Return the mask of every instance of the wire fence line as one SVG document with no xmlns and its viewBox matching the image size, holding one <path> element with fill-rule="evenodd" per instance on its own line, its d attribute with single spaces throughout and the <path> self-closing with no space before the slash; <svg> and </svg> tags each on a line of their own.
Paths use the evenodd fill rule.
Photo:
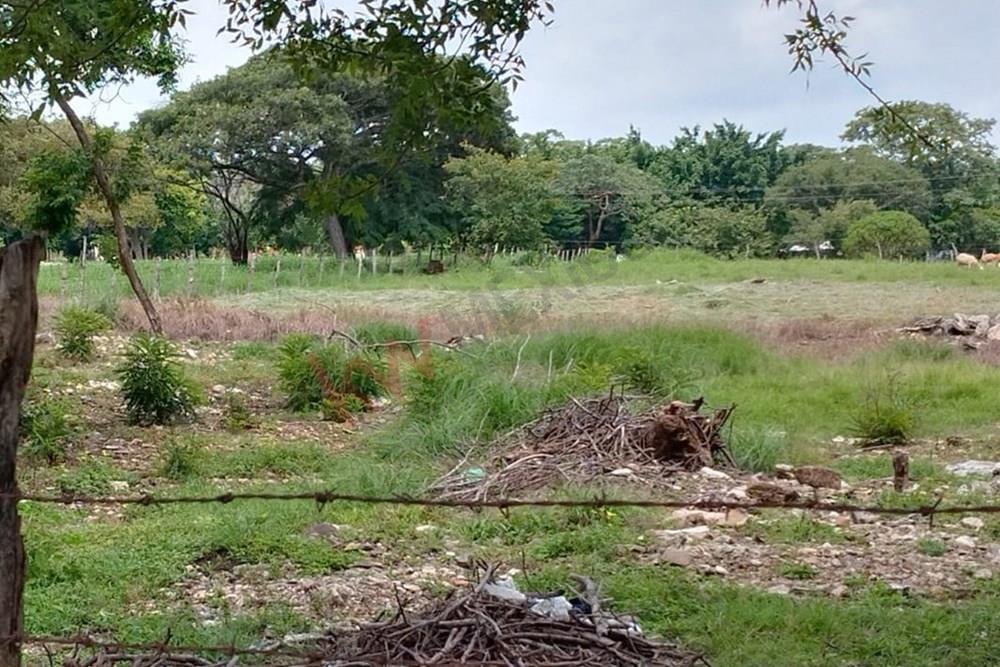
<svg viewBox="0 0 1000 667">
<path fill-rule="evenodd" d="M 0 495 L 0 499 L 67 505 L 137 505 L 144 506 L 190 504 L 226 504 L 239 500 L 278 501 L 312 501 L 321 506 L 338 502 L 369 504 L 474 509 L 509 509 L 525 507 L 604 508 L 651 508 L 740 509 L 744 510 L 765 509 L 844 512 L 858 512 L 886 515 L 917 515 L 930 517 L 943 514 L 1000 514 L 1000 504 L 956 505 L 942 505 L 943 497 L 939 497 L 933 504 L 892 507 L 828 501 L 816 499 L 804 501 L 735 501 L 704 499 L 624 499 L 599 496 L 587 499 L 529 499 L 509 498 L 466 500 L 349 494 L 322 490 L 303 492 L 250 492 L 195 496 L 155 496 L 151 495 L 121 496 L 53 495 L 9 493 Z"/>
<path fill-rule="evenodd" d="M 47 635 L 20 634 L 0 636 L 0 646 L 13 644 L 20 645 L 47 645 L 120 651 L 124 650 L 168 654 L 191 653 L 209 653 L 230 656 L 252 656 L 300 658 L 319 663 L 329 660 L 320 652 L 312 651 L 296 650 L 281 644 L 271 647 L 238 647 L 234 645 L 188 645 L 171 643 L 170 640 L 144 643 L 112 641 L 99 639 L 87 634 L 81 634 L 61 636 Z"/>
</svg>

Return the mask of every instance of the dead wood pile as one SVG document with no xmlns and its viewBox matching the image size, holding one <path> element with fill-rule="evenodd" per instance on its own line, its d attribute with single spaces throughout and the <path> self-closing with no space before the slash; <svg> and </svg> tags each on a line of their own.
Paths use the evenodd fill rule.
<svg viewBox="0 0 1000 667">
<path fill-rule="evenodd" d="M 628 398 L 612 394 L 606 397 L 580 401 L 574 398 L 565 406 L 547 412 L 537 419 L 504 436 L 489 449 L 496 453 L 485 467 L 469 467 L 466 460 L 432 485 L 429 492 L 441 498 L 468 500 L 513 497 L 560 482 L 582 483 L 608 477 L 649 484 L 659 484 L 671 473 L 683 470 L 693 471 L 720 462 L 733 465 L 722 437 L 722 430 L 731 415 L 732 406 L 706 414 L 702 413 L 703 402 L 700 398 L 691 403 L 673 401 L 639 414 L 630 414 Z"/>
<path fill-rule="evenodd" d="M 691 667 L 710 664 L 699 654 L 687 651 L 673 644 L 646 638 L 631 617 L 620 617 L 601 609 L 600 595 L 589 579 L 576 577 L 586 588 L 570 602 L 564 597 L 540 599 L 561 600 L 571 608 L 558 615 L 538 607 L 539 600 L 520 594 L 516 589 L 493 585 L 489 571 L 478 586 L 455 593 L 421 612 L 408 612 L 401 604 L 391 619 L 367 624 L 342 632 L 305 636 L 279 646 L 303 651 L 303 659 L 255 657 L 214 661 L 191 655 L 174 655 L 164 652 L 142 656 L 106 650 L 85 660 L 74 658 L 64 663 L 65 667 L 232 667 L 238 664 L 256 665 L 358 667 L 373 665 L 476 665 L 562 667 L 589 665 L 597 667 Z M 520 599 L 506 599 L 490 592 L 490 586 Z"/>
<path fill-rule="evenodd" d="M 992 316 L 987 314 L 971 315 L 956 313 L 949 317 L 930 317 L 920 318 L 899 329 L 901 333 L 917 335 L 946 337 L 960 342 L 963 346 L 973 349 L 980 347 L 984 342 L 1000 340 L 1000 315 Z"/>
</svg>

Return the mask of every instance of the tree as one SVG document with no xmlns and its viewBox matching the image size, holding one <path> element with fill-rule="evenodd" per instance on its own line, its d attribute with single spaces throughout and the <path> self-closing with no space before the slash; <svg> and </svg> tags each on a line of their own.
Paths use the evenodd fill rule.
<svg viewBox="0 0 1000 667">
<path fill-rule="evenodd" d="M 954 246 L 962 250 L 976 254 L 983 252 L 994 252 L 1000 248 L 1000 208 L 992 207 L 968 206 L 957 208 L 946 218 L 932 221 L 929 226 L 932 243 L 938 248 Z"/>
<path fill-rule="evenodd" d="M 789 212 L 791 220 L 791 226 L 786 238 L 787 242 L 809 244 L 812 248 L 817 258 L 821 258 L 821 245 L 827 241 L 835 247 L 841 247 L 849 225 L 856 220 L 877 211 L 877 207 L 870 201 L 862 200 L 861 201 L 837 202 L 832 208 L 822 209 L 818 212 L 800 209 L 793 209 Z"/>
<path fill-rule="evenodd" d="M 552 162 L 533 157 L 518 157 L 508 158 L 490 151 L 469 147 L 467 157 L 450 159 L 444 166 L 449 178 L 445 183 L 446 200 L 452 209 L 464 222 L 464 236 L 471 242 L 490 251 L 494 245 L 514 246 L 530 249 L 538 248 L 545 239 L 544 230 L 559 204 L 553 185 L 557 168 Z"/>
<path fill-rule="evenodd" d="M 734 202 L 758 203 L 763 199 L 764 189 L 772 183 L 787 165 L 788 157 L 780 148 L 784 132 L 755 134 L 727 120 L 703 132 L 700 127 L 683 128 L 671 147 L 660 151 L 650 166 L 650 171 L 662 179 L 670 191 L 679 193 L 683 198 L 730 200 Z"/>
<path fill-rule="evenodd" d="M 616 162 L 609 154 L 591 150 L 581 156 L 569 159 L 560 166 L 556 186 L 556 190 L 577 206 L 580 212 L 580 223 L 576 241 L 590 248 L 597 243 L 618 244 L 626 237 L 628 225 L 641 217 L 642 213 L 650 209 L 656 197 L 661 191 L 656 181 L 632 164 Z"/>
<path fill-rule="evenodd" d="M 643 218 L 636 226 L 630 240 L 630 245 L 692 248 L 709 254 L 727 256 L 765 256 L 772 250 L 772 239 L 766 228 L 766 218 L 760 210 L 748 205 L 727 207 L 690 200 L 672 205 Z"/>
<path fill-rule="evenodd" d="M 926 251 L 930 246 L 930 237 L 928 231 L 913 215 L 900 211 L 879 211 L 863 217 L 851 223 L 848 227 L 844 245 L 845 253 L 853 256 L 876 255 L 880 258 L 895 258 L 914 257 Z"/>
<path fill-rule="evenodd" d="M 764 202 L 770 209 L 781 211 L 794 208 L 815 213 L 832 208 L 839 202 L 871 200 L 878 208 L 903 210 L 919 217 L 927 217 L 931 199 L 930 191 L 926 178 L 918 172 L 888 159 L 874 155 L 870 149 L 859 148 L 812 158 L 786 170 L 765 193 Z"/>
</svg>

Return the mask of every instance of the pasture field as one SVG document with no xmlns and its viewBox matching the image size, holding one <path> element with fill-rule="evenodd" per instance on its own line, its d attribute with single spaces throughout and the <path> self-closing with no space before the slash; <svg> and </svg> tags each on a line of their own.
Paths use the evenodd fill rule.
<svg viewBox="0 0 1000 667">
<path fill-rule="evenodd" d="M 489 461 L 489 443 L 548 409 L 621 386 L 659 401 L 704 396 L 711 405 L 737 405 L 727 439 L 738 467 L 723 478 L 681 472 L 665 486 L 568 484 L 538 492 L 547 497 L 691 498 L 731 492 L 774 477 L 778 464 L 829 466 L 847 483 L 835 496 L 850 502 L 890 507 L 929 503 L 974 504 L 996 501 L 990 478 L 956 477 L 946 466 L 969 459 L 1000 460 L 996 342 L 969 353 L 946 341 L 904 338 L 894 328 L 917 316 L 1000 311 L 1000 270 L 964 271 L 952 265 L 822 260 L 716 260 L 689 253 L 652 253 L 618 262 L 603 256 L 533 268 L 499 257 L 489 269 L 464 260 L 442 275 L 341 273 L 311 257 L 275 278 L 260 266 L 249 291 L 245 270 L 197 261 L 190 293 L 187 264 L 161 265 L 161 303 L 167 328 L 202 399 L 194 421 L 161 427 L 127 425 L 114 374 L 125 340 L 140 324 L 135 305 L 121 300 L 125 283 L 101 263 L 87 267 L 85 303 L 115 314 L 115 330 L 99 339 L 96 360 L 78 364 L 64 359 L 51 341 L 52 315 L 75 294 L 76 267 L 47 264 L 42 271 L 43 317 L 29 400 L 56 415 L 45 455 L 24 447 L 20 481 L 26 491 L 42 493 L 199 495 L 241 491 L 332 491 L 369 495 L 418 495 L 452 467 Z M 243 645 L 371 618 L 403 597 L 416 605 L 468 583 L 468 564 L 480 558 L 514 569 L 521 588 L 542 591 L 564 588 L 571 573 L 599 581 L 614 610 L 636 614 L 646 632 L 703 652 L 714 666 L 830 665 L 973 666 L 1000 664 L 1000 518 L 870 516 L 754 511 L 739 525 L 712 525 L 705 538 L 674 540 L 685 520 L 667 509 L 527 508 L 500 511 L 340 503 L 238 501 L 231 504 L 107 507 L 22 504 L 27 551 L 26 630 L 34 634 L 90 633 L 133 641 L 156 641 L 168 633 L 180 644 Z M 341 423 L 288 409 L 280 383 L 280 337 L 290 332 L 390 331 L 385 322 L 420 339 L 479 335 L 455 353 L 437 347 L 405 362 L 388 403 Z M 867 417 L 888 406 L 905 415 L 913 485 L 896 493 L 886 449 L 863 451 L 851 440 Z"/>
</svg>

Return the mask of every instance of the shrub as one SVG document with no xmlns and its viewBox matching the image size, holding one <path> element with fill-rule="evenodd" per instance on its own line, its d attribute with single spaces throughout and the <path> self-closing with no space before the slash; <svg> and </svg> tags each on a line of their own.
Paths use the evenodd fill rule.
<svg viewBox="0 0 1000 667">
<path fill-rule="evenodd" d="M 223 410 L 222 424 L 227 431 L 234 432 L 238 432 L 255 428 L 259 422 L 256 417 L 250 410 L 242 397 L 234 393 L 229 393 L 226 404 Z"/>
<path fill-rule="evenodd" d="M 197 399 L 194 387 L 186 377 L 181 366 L 178 362 L 175 348 L 168 340 L 141 332 L 132 338 L 125 352 L 125 362 L 116 370 L 121 382 L 124 400 L 130 423 L 146 425 L 167 423 L 179 417 L 192 416 Z"/>
<path fill-rule="evenodd" d="M 869 444 L 886 444 L 906 442 L 911 438 L 916 426 L 916 414 L 912 400 L 904 395 L 897 376 L 891 375 L 884 380 L 868 387 L 864 401 L 854 416 L 852 430 L 853 435 Z"/>
<path fill-rule="evenodd" d="M 94 357 L 95 349 L 93 337 L 98 334 L 111 328 L 112 322 L 108 317 L 94 310 L 73 306 L 68 306 L 61 309 L 55 318 L 55 332 L 59 351 L 65 356 L 78 361 L 85 362 L 90 360 Z"/>
<path fill-rule="evenodd" d="M 880 211 L 863 217 L 851 223 L 848 227 L 844 243 L 845 254 L 855 256 L 874 255 L 880 258 L 893 259 L 903 257 L 914 257 L 926 251 L 930 246 L 930 236 L 928 230 L 913 215 L 900 211 Z"/>
<path fill-rule="evenodd" d="M 324 344 L 314 336 L 294 334 L 284 339 L 278 349 L 279 386 L 287 396 L 286 403 L 288 408 L 297 411 L 320 409 L 331 418 L 344 419 L 345 412 L 353 412 L 360 401 L 361 406 L 369 399 L 384 395 L 385 362 L 380 355 L 373 353 L 361 353 L 348 358 L 337 345 Z M 354 396 L 357 400 L 351 401 L 343 396 Z"/>
<path fill-rule="evenodd" d="M 66 441 L 72 433 L 70 418 L 70 407 L 66 402 L 56 399 L 51 399 L 38 402 L 28 400 L 23 406 L 20 421 L 20 428 L 22 440 L 20 451 L 29 458 L 55 463 L 64 457 L 66 449 Z"/>
<path fill-rule="evenodd" d="M 161 452 L 161 458 L 159 468 L 159 474 L 168 479 L 179 482 L 192 478 L 198 471 L 201 463 L 202 449 L 196 443 L 189 441 L 168 440 Z"/>
<path fill-rule="evenodd" d="M 378 344 L 402 341 L 413 341 L 419 338 L 418 333 L 411 327 L 401 323 L 382 320 L 374 320 L 357 325 L 353 329 L 353 337 L 359 342 L 365 344 Z"/>
</svg>

